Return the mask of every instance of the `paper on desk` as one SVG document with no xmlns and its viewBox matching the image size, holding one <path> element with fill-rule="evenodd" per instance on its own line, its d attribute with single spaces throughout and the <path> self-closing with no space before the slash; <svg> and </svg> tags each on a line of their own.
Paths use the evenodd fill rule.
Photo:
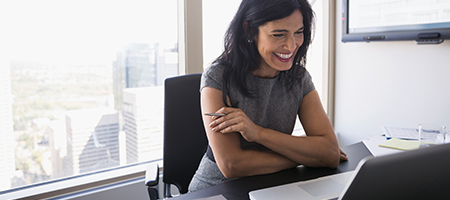
<svg viewBox="0 0 450 200">
<path fill-rule="evenodd" d="M 418 140 L 406 140 L 397 138 L 393 138 L 391 139 L 386 141 L 378 145 L 381 147 L 384 147 L 389 148 L 401 150 L 412 150 L 417 149 L 419 148 L 419 144 Z"/>
<path fill-rule="evenodd" d="M 363 140 L 364 145 L 365 145 L 372 155 L 375 157 L 393 154 L 396 153 L 403 152 L 400 150 L 395 149 L 380 147 L 379 144 L 380 144 L 386 141 L 387 141 L 385 137 L 383 136 L 384 137 L 375 138 L 371 138 L 367 140 Z"/>
<path fill-rule="evenodd" d="M 419 134 L 418 129 L 414 128 L 404 128 L 394 127 L 390 127 L 382 126 L 383 130 L 386 136 L 386 137 L 391 138 L 413 139 L 417 139 L 419 138 Z"/>
</svg>

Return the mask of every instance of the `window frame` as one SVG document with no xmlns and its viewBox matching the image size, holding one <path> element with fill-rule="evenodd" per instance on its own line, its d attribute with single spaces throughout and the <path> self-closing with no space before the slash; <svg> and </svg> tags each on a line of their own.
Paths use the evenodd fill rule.
<svg viewBox="0 0 450 200">
<path fill-rule="evenodd" d="M 108 169 L 63 178 L 25 186 L 3 191 L 0 192 L 0 199 L 19 199 L 23 198 L 40 199 L 50 198 L 99 187 L 107 185 L 116 184 L 127 180 L 141 178 L 142 184 L 144 189 L 144 178 L 147 164 L 156 162 L 160 166 L 162 166 L 162 159 L 139 163 Z"/>
<path fill-rule="evenodd" d="M 341 18 L 336 17 L 336 1 L 332 0 L 330 1 L 324 1 L 324 18 L 327 20 L 324 24 L 324 42 L 323 46 L 324 50 L 323 55 L 323 103 L 327 114 L 330 120 L 333 128 L 335 124 L 335 85 L 336 63 L 335 55 L 336 43 L 336 20 Z"/>
</svg>

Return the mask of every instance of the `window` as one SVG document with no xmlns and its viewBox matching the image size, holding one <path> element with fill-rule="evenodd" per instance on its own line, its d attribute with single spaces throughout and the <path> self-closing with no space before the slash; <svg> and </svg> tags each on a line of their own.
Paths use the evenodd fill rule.
<svg viewBox="0 0 450 200">
<path fill-rule="evenodd" d="M 203 0 L 203 41 L 204 63 L 206 67 L 214 60 L 223 52 L 224 40 L 224 36 L 229 24 L 232 20 L 237 11 L 240 4 L 242 0 L 233 0 L 211 1 Z"/>
<path fill-rule="evenodd" d="M 0 100 L 0 178 L 0 191 L 46 181 L 134 163 L 162 158 L 162 141 L 163 81 L 166 77 L 178 75 L 178 15 L 177 0 L 154 1 L 136 0 L 118 1 L 96 0 L 66 1 L 52 0 L 0 1 L 0 26 L 3 30 L 0 36 Z"/>
<path fill-rule="evenodd" d="M 323 54 L 325 50 L 324 47 L 324 43 L 325 39 L 324 38 L 328 37 L 328 33 L 325 32 L 324 28 L 324 24 L 327 24 L 327 19 L 324 14 L 324 8 L 328 2 L 321 0 L 309 0 L 312 5 L 312 9 L 314 10 L 316 19 L 315 24 L 315 31 L 313 37 L 313 41 L 311 46 L 308 52 L 308 59 L 306 69 L 310 72 L 313 79 L 314 84 L 322 100 L 323 105 L 326 106 L 325 100 L 323 96 L 325 88 L 324 83 L 325 75 L 323 74 L 324 62 L 323 58 L 324 58 Z"/>
</svg>

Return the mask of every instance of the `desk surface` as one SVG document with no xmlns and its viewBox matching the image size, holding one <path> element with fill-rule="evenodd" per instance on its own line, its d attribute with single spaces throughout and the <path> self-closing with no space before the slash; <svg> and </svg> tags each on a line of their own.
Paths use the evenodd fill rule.
<svg viewBox="0 0 450 200">
<path fill-rule="evenodd" d="M 361 159 L 371 154 L 362 142 L 361 142 L 342 148 L 342 149 L 347 155 L 349 159 L 348 161 L 341 162 L 336 169 L 324 168 L 312 168 L 301 166 L 271 174 L 246 177 L 204 189 L 178 196 L 170 199 L 179 200 L 204 198 L 219 195 L 223 195 L 227 200 L 236 199 L 249 199 L 248 193 L 251 191 L 269 187 L 301 181 L 317 178 L 323 176 L 349 171 L 354 170 Z"/>
</svg>

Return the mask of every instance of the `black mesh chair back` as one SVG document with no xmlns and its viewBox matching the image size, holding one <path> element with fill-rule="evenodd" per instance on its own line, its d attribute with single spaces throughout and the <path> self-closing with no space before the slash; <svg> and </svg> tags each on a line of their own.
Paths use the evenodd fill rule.
<svg viewBox="0 0 450 200">
<path fill-rule="evenodd" d="M 164 193 L 164 197 L 170 197 L 170 184 L 177 186 L 181 194 L 188 192 L 188 186 L 198 166 L 201 159 L 205 152 L 207 145 L 207 139 L 202 120 L 200 104 L 200 82 L 201 74 L 191 74 L 165 79 L 164 128 L 164 140 L 163 171 Z"/>
</svg>

